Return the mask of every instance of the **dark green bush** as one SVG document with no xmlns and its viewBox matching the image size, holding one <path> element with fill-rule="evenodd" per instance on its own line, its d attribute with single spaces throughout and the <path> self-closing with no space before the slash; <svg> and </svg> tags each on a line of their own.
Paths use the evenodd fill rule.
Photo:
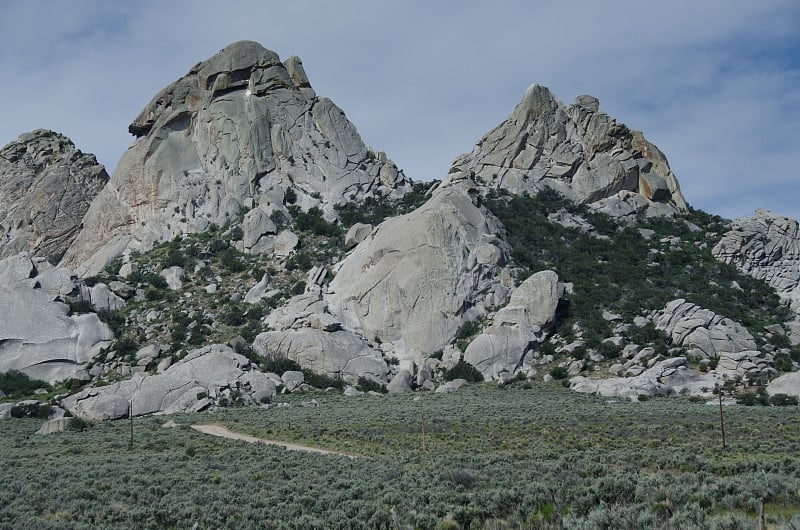
<svg viewBox="0 0 800 530">
<path fill-rule="evenodd" d="M 70 314 L 82 314 L 94 312 L 94 308 L 89 300 L 75 300 L 77 301 L 68 300 L 67 303 L 70 309 Z"/>
<path fill-rule="evenodd" d="M 66 429 L 70 431 L 83 431 L 87 429 L 93 425 L 79 417 L 71 417 L 68 421 Z"/>
<path fill-rule="evenodd" d="M 364 377 L 359 377 L 357 387 L 360 391 L 367 392 L 372 391 L 382 393 L 386 393 L 387 391 L 386 387 L 377 382 L 371 380 Z"/>
<path fill-rule="evenodd" d="M 770 399 L 770 403 L 774 406 L 794 406 L 798 405 L 798 397 L 784 394 L 774 394 Z"/>
<path fill-rule="evenodd" d="M 22 404 L 13 406 L 10 411 L 10 415 L 14 418 L 30 418 L 45 419 L 49 418 L 52 413 L 52 407 L 45 404 L 36 403 L 32 404 Z"/>
<path fill-rule="evenodd" d="M 457 379 L 463 379 L 472 382 L 483 382 L 484 380 L 483 376 L 479 370 L 471 364 L 464 361 L 460 360 L 454 367 L 444 373 L 444 379 L 447 381 L 451 381 Z"/>
<path fill-rule="evenodd" d="M 332 387 L 341 390 L 344 388 L 344 384 L 342 380 L 333 378 L 323 374 L 319 374 L 308 369 L 302 369 L 305 379 L 305 383 L 306 383 L 315 388 L 323 389 L 325 388 Z"/>
<path fill-rule="evenodd" d="M 262 366 L 265 371 L 281 375 L 287 371 L 301 371 L 301 366 L 293 360 L 281 357 L 267 357 L 266 360 L 261 361 Z"/>
<path fill-rule="evenodd" d="M 15 370 L 11 370 L 0 374 L 0 388 L 7 396 L 15 398 L 32 395 L 37 389 L 44 389 L 50 391 L 52 387 L 47 382 L 31 378 L 25 373 Z"/>
<path fill-rule="evenodd" d="M 568 375 L 568 371 L 566 367 L 558 366 L 552 368 L 549 372 L 549 374 L 553 379 L 558 380 L 563 380 L 567 379 Z"/>
</svg>

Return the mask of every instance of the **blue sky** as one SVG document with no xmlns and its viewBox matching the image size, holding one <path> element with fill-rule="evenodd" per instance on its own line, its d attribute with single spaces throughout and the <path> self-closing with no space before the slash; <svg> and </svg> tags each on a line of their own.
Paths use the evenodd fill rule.
<svg viewBox="0 0 800 530">
<path fill-rule="evenodd" d="M 730 218 L 752 215 L 756 207 L 800 219 L 800 5 L 796 0 L 624 1 L 391 2 L 369 1 L 173 1 L 109 2 L 100 0 L 52 1 L 30 0 L 0 3 L 0 113 L 0 145 L 38 127 L 63 132 L 112 170 L 131 140 L 126 127 L 159 90 L 232 41 L 253 39 L 284 57 L 300 55 L 316 92 L 335 101 L 355 124 L 367 144 L 384 151 L 415 180 L 442 178 L 455 158 L 506 117 L 531 83 L 546 85 L 566 104 L 582 93 L 599 97 L 602 111 L 641 131 L 666 154 L 690 205 Z"/>
</svg>

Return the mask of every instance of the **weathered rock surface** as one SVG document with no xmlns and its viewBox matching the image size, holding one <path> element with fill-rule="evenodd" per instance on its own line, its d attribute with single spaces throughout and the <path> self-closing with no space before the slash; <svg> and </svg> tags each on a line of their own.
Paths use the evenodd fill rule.
<svg viewBox="0 0 800 530">
<path fill-rule="evenodd" d="M 763 371 L 771 368 L 772 363 L 766 359 L 758 349 L 754 337 L 740 324 L 682 299 L 678 299 L 671 302 L 662 310 L 651 316 L 656 327 L 664 331 L 671 337 L 673 344 L 685 348 L 688 354 L 704 359 L 718 358 L 717 372 L 729 377 L 741 376 L 746 379 L 755 377 Z"/>
<path fill-rule="evenodd" d="M 223 227 L 255 207 L 286 209 L 283 202 L 295 202 L 304 210 L 318 205 L 329 219 L 335 217 L 334 205 L 378 192 L 401 196 L 410 182 L 384 154 L 369 150 L 342 111 L 327 98 L 318 98 L 308 82 L 299 59 L 294 56 L 282 63 L 277 54 L 251 41 L 241 41 L 228 46 L 158 93 L 128 128 L 137 139 L 121 159 L 111 179 L 92 204 L 84 219 L 84 228 L 67 253 L 64 261 L 82 275 L 95 273 L 116 256 L 131 250 L 146 250 L 179 234 L 203 231 L 213 223 Z M 251 243 L 270 231 L 263 219 L 248 219 L 250 227 L 258 225 L 261 229 L 247 233 Z"/>
<path fill-rule="evenodd" d="M 464 360 L 479 369 L 486 380 L 500 377 L 504 373 L 512 375 L 522 367 L 527 355 L 542 340 L 542 329 L 554 321 L 559 297 L 558 278 L 554 271 L 542 271 L 532 275 L 516 288 L 511 294 L 509 302 L 492 317 L 489 325 L 468 345 L 464 354 Z"/>
<path fill-rule="evenodd" d="M 25 251 L 31 255 L 60 258 L 73 241 L 80 229 L 81 221 L 92 201 L 109 179 L 104 167 L 98 163 L 94 155 L 81 153 L 69 138 L 54 132 L 40 129 L 22 135 L 15 141 L 0 149 L 0 259 Z"/>
<path fill-rule="evenodd" d="M 75 286 L 69 282 L 53 281 L 54 278 L 69 277 L 69 272 L 63 269 L 57 273 L 52 273 L 55 268 L 40 259 L 35 263 L 24 254 L 0 260 L 0 275 L 5 280 L 0 287 L 0 373 L 12 370 L 18 370 L 33 378 L 53 382 L 83 376 L 85 366 L 114 338 L 111 331 L 94 313 L 70 315 L 68 306 L 58 300 L 65 289 L 65 284 Z M 45 288 L 38 282 L 39 275 L 37 265 L 52 274 L 46 275 Z"/>
<path fill-rule="evenodd" d="M 616 397 L 628 399 L 635 401 L 641 396 L 651 397 L 660 396 L 672 396 L 680 394 L 710 397 L 715 385 L 721 383 L 722 377 L 716 373 L 699 374 L 688 367 L 684 357 L 664 359 L 658 362 L 648 369 L 633 377 L 617 377 L 602 379 L 592 379 L 582 376 L 573 377 L 569 380 L 570 388 L 576 392 L 598 394 L 605 397 Z"/>
<path fill-rule="evenodd" d="M 743 273 L 765 281 L 775 289 L 779 295 L 796 313 L 800 314 L 800 231 L 798 221 L 776 215 L 764 210 L 756 210 L 754 217 L 738 219 L 733 222 L 731 228 L 712 249 L 713 256 L 725 263 L 732 264 Z"/>
<path fill-rule="evenodd" d="M 45 435 L 49 434 L 53 434 L 65 431 L 69 423 L 70 418 L 63 417 L 61 418 L 57 418 L 46 421 L 35 434 Z"/>
<path fill-rule="evenodd" d="M 800 372 L 788 372 L 772 380 L 766 389 L 767 394 L 771 396 L 782 394 L 796 396 L 800 397 Z"/>
<path fill-rule="evenodd" d="M 345 236 L 345 247 L 349 249 L 354 247 L 362 241 L 369 235 L 373 228 L 371 224 L 355 223 L 349 228 L 347 233 Z"/>
<path fill-rule="evenodd" d="M 190 352 L 181 360 L 162 373 L 154 376 L 136 372 L 130 379 L 106 386 L 86 389 L 63 400 L 62 405 L 75 416 L 94 421 L 126 417 L 132 399 L 132 411 L 135 416 L 158 413 L 165 413 L 201 410 L 223 400 L 229 402 L 238 399 L 247 404 L 258 404 L 275 395 L 275 383 L 266 374 L 252 370 L 248 359 L 224 345 L 210 345 Z"/>
<path fill-rule="evenodd" d="M 507 119 L 483 137 L 470 154 L 461 155 L 454 162 L 444 186 L 472 177 L 487 189 L 504 189 L 514 194 L 535 193 L 547 186 L 580 203 L 591 203 L 617 196 L 618 192 L 632 192 L 639 197 L 642 209 L 655 204 L 662 215 L 685 210 L 687 206 L 664 155 L 639 132 L 631 130 L 599 110 L 599 101 L 591 96 L 579 96 L 574 104 L 566 106 L 559 102 L 547 88 L 534 84 L 526 92 L 522 100 Z"/>
<path fill-rule="evenodd" d="M 503 296 L 498 296 L 504 304 L 505 292 L 498 279 L 507 251 L 507 245 L 494 235 L 500 230 L 498 221 L 489 213 L 473 204 L 466 190 L 459 187 L 452 187 L 433 194 L 432 198 L 414 212 L 384 221 L 344 259 L 330 285 L 331 294 L 327 297 L 331 313 L 340 317 L 343 327 L 370 339 L 379 339 L 383 344 L 392 343 L 394 355 L 401 359 L 415 358 L 418 365 L 423 356 L 442 348 L 451 340 L 461 323 L 486 313 L 486 300 L 497 303 L 491 294 L 502 291 Z"/>
<path fill-rule="evenodd" d="M 256 352 L 270 358 L 287 358 L 297 362 L 300 366 L 330 377 L 341 378 L 348 382 L 357 382 L 358 377 L 365 377 L 377 382 L 385 383 L 388 368 L 380 353 L 371 348 L 364 340 L 349 331 L 328 332 L 306 327 L 299 329 L 291 329 L 261 333 L 256 337 L 253 347 Z"/>
</svg>

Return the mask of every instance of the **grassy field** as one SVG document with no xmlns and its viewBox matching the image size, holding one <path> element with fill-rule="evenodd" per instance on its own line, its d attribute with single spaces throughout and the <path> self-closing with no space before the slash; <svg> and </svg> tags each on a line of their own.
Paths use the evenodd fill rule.
<svg viewBox="0 0 800 530">
<path fill-rule="evenodd" d="M 0 470 L 0 528 L 190 528 L 196 523 L 198 528 L 393 528 L 392 509 L 404 528 L 607 528 L 755 528 L 759 503 L 764 500 L 769 528 L 800 528 L 800 417 L 797 407 L 726 407 L 727 453 L 721 451 L 718 407 L 681 399 L 654 399 L 640 403 L 616 402 L 570 392 L 559 384 L 475 385 L 453 394 L 423 394 L 427 452 L 420 451 L 420 394 L 349 397 L 322 393 L 277 397 L 286 406 L 263 409 L 229 409 L 212 413 L 134 419 L 134 449 L 128 449 L 129 424 L 124 421 L 103 423 L 80 432 L 33 436 L 42 420 L 11 420 L 0 422 Z M 355 452 L 364 456 L 356 459 L 294 452 L 203 435 L 188 428 L 188 424 L 215 422 L 246 434 Z M 161 426 L 170 419 L 183 425 L 170 430 Z M 320 406 L 302 404 L 314 398 Z"/>
</svg>

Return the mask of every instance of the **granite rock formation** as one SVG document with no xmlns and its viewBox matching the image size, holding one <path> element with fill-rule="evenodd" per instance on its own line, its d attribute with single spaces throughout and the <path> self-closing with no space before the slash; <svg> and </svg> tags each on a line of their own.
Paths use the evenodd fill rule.
<svg viewBox="0 0 800 530">
<path fill-rule="evenodd" d="M 227 47 L 209 59 L 196 65 L 184 76 L 158 93 L 128 128 L 137 139 L 122 157 L 108 184 L 93 203 L 84 220 L 84 228 L 65 256 L 65 263 L 83 275 L 96 273 L 115 257 L 132 250 L 143 251 L 180 234 L 204 231 L 212 224 L 223 226 L 239 221 L 254 208 L 286 211 L 286 205 L 295 204 L 304 210 L 319 206 L 329 220 L 335 217 L 334 205 L 376 193 L 402 195 L 409 181 L 385 155 L 367 148 L 353 125 L 330 99 L 317 97 L 297 56 L 281 62 L 277 54 L 251 41 L 241 41 Z M 248 217 L 248 237 L 255 242 L 271 230 L 261 217 L 254 219 Z M 250 228 L 260 226 L 255 236 Z"/>
<path fill-rule="evenodd" d="M 59 259 L 74 240 L 81 228 L 81 221 L 93 200 L 109 179 L 104 167 L 98 163 L 94 155 L 82 153 L 68 137 L 51 131 L 40 129 L 22 135 L 15 141 L 0 149 L 0 259 L 23 252 L 33 255 Z"/>
<path fill-rule="evenodd" d="M 652 215 L 669 215 L 686 210 L 687 206 L 675 177 L 670 169 L 665 156 L 639 132 L 630 129 L 599 110 L 599 100 L 590 96 L 579 96 L 574 104 L 567 106 L 558 101 L 545 86 L 532 85 L 508 118 L 483 137 L 469 154 L 460 155 L 454 162 L 444 185 L 456 183 L 469 177 L 489 190 L 505 190 L 513 194 L 535 194 L 546 186 L 579 203 L 599 203 L 597 207 L 616 217 L 624 218 L 641 213 Z"/>
</svg>

